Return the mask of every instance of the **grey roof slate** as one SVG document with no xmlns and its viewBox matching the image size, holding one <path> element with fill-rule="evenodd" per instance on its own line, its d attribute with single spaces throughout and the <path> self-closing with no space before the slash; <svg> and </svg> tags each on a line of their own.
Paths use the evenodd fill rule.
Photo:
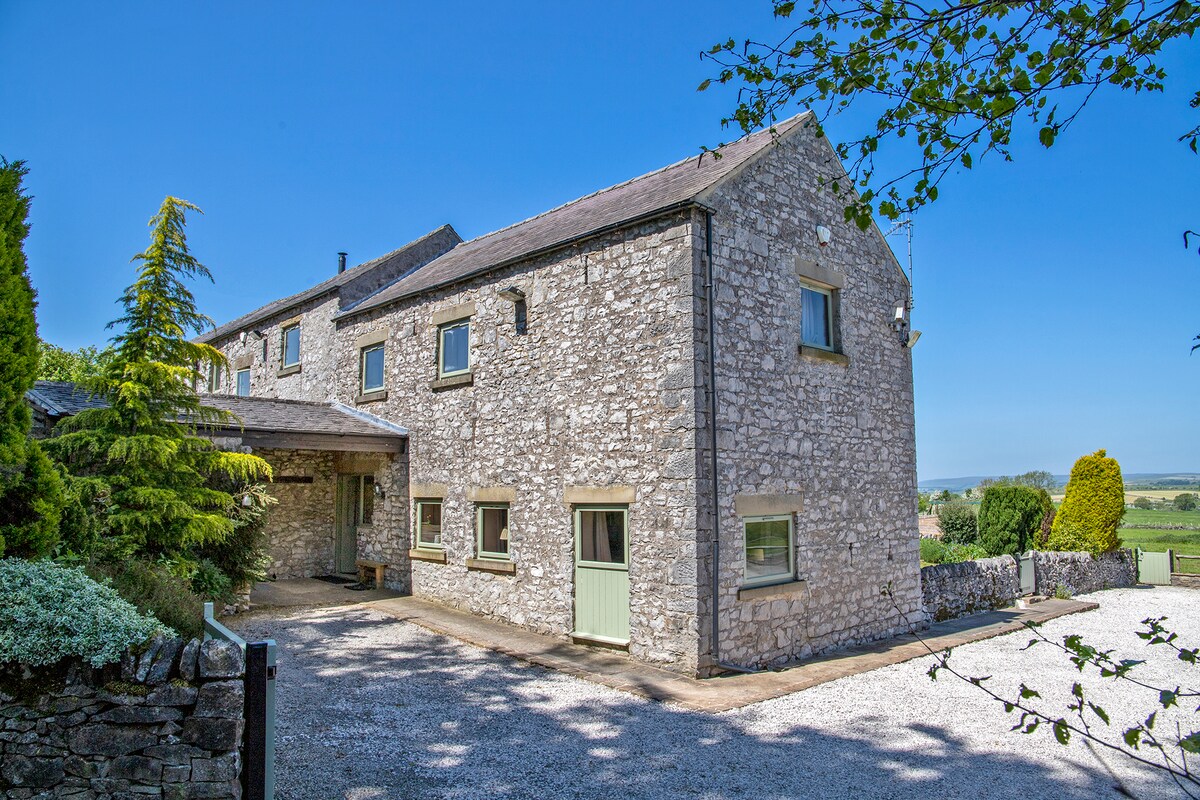
<svg viewBox="0 0 1200 800">
<path fill-rule="evenodd" d="M 389 262 L 402 258 L 411 250 L 433 237 L 446 231 L 453 233 L 455 239 L 460 238 L 450 225 L 445 225 L 387 254 L 353 267 L 303 291 L 267 304 L 197 337 L 196 341 L 210 343 L 244 329 L 334 291 L 374 269 L 387 266 Z"/>
<path fill-rule="evenodd" d="M 458 245 L 449 251 L 340 313 L 337 318 L 352 316 L 425 291 L 465 279 L 567 244 L 575 240 L 679 206 L 698 202 L 703 194 L 802 122 L 808 111 L 721 148 L 721 159 L 711 155 L 695 156 L 563 205 L 537 216 Z"/>
<path fill-rule="evenodd" d="M 85 409 L 106 407 L 107 403 L 103 399 L 93 397 L 74 382 L 60 381 L 36 381 L 34 387 L 26 392 L 26 398 L 49 415 L 55 417 L 71 416 Z"/>
<path fill-rule="evenodd" d="M 309 434 L 324 434 L 344 436 L 407 436 L 406 428 L 336 402 L 332 404 L 269 398 L 202 394 L 201 401 L 205 405 L 232 412 L 241 419 L 241 425 L 234 424 L 231 429 Z M 103 399 L 91 397 L 72 382 L 37 381 L 34 388 L 25 393 L 28 399 L 51 415 L 57 417 L 70 416 L 88 408 L 102 408 L 108 405 Z"/>
</svg>

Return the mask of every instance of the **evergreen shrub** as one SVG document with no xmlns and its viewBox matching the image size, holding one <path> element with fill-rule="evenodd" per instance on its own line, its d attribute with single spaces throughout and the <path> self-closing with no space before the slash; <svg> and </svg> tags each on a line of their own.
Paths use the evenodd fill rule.
<svg viewBox="0 0 1200 800">
<path fill-rule="evenodd" d="M 1106 451 L 1102 449 L 1082 457 L 1073 466 L 1062 504 L 1055 517 L 1047 546 L 1050 550 L 1065 551 L 1086 551 L 1096 555 L 1117 549 L 1120 545 L 1117 530 L 1125 512 L 1123 480 L 1118 462 L 1106 456 Z"/>
<path fill-rule="evenodd" d="M 106 582 L 123 598 L 143 613 L 152 615 L 184 638 L 194 638 L 203 635 L 203 598 L 192 590 L 189 578 L 173 574 L 164 566 L 138 559 L 115 563 L 94 563 L 87 568 L 93 578 Z"/>
<path fill-rule="evenodd" d="M 1042 496 L 1046 492 L 1024 486 L 992 486 L 984 492 L 978 517 L 978 543 L 992 556 L 1005 555 L 1016 555 L 1029 549 L 1033 543 L 1045 514 Z"/>
<path fill-rule="evenodd" d="M 940 505 L 937 512 L 938 524 L 943 536 L 943 541 L 948 544 L 967 544 L 974 543 L 977 538 L 977 529 L 976 512 L 972 506 L 960 500 L 956 499 Z"/>
<path fill-rule="evenodd" d="M 947 546 L 937 539 L 925 537 L 920 539 L 919 547 L 920 551 L 920 561 L 931 564 L 938 564 L 942 563 Z"/>
<path fill-rule="evenodd" d="M 62 566 L 48 560 L 30 561 L 9 558 L 0 560 L 0 663 L 13 662 L 33 667 L 51 665 L 67 658 L 77 657 L 96 667 L 118 661 L 129 647 L 141 645 L 164 629 L 154 617 L 142 614 L 132 605 L 119 597 L 116 591 L 89 578 L 82 569 Z"/>
</svg>

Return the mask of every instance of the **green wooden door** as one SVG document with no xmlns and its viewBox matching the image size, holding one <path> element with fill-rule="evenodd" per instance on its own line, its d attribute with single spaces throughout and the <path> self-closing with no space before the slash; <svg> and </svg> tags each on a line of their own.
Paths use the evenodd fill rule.
<svg viewBox="0 0 1200 800">
<path fill-rule="evenodd" d="M 629 640 L 628 513 L 626 507 L 608 506 L 577 507 L 574 513 L 575 541 L 575 636 L 610 644 L 625 645 Z"/>
<path fill-rule="evenodd" d="M 361 515 L 361 494 L 362 478 L 357 475 L 339 475 L 337 482 L 337 494 L 335 504 L 335 536 L 334 551 L 335 571 L 341 573 L 356 573 L 357 543 L 357 528 Z"/>
</svg>

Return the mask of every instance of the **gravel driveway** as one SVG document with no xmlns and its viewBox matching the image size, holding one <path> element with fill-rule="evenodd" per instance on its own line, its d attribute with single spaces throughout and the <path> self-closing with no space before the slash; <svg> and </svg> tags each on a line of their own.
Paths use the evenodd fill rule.
<svg viewBox="0 0 1200 800">
<path fill-rule="evenodd" d="M 1008 731 L 1016 721 L 977 690 L 947 675 L 934 682 L 925 675 L 930 657 L 831 682 L 796 694 L 716 715 L 683 711 L 509 659 L 356 606 L 244 619 L 235 626 L 249 638 L 275 637 L 279 644 L 277 797 L 283 800 L 306 798 L 689 798 L 992 798 L 1111 798 L 1114 781 L 1083 746 L 1060 747 L 1045 728 L 1030 736 Z M 1146 659 L 1139 676 L 1151 683 L 1197 685 L 1197 673 L 1159 647 L 1149 648 L 1132 633 L 1147 616 L 1167 616 L 1186 641 L 1200 645 L 1199 593 L 1183 588 L 1109 590 L 1089 596 L 1101 609 L 1052 621 L 1042 628 L 1052 639 L 1076 632 L 1125 656 Z M 1046 645 L 1022 652 L 1030 636 L 1018 633 L 958 648 L 951 661 L 968 674 L 993 676 L 990 684 L 1006 690 L 1025 682 L 1065 709 L 1076 670 Z M 1087 676 L 1081 681 L 1112 715 L 1115 731 L 1152 710 L 1154 696 Z M 1105 759 L 1139 799 L 1178 796 L 1169 781 L 1111 754 Z"/>
</svg>

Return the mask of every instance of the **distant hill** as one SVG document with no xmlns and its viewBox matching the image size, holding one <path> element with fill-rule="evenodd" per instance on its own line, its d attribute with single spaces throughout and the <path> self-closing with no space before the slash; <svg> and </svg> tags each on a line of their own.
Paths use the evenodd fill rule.
<svg viewBox="0 0 1200 800">
<path fill-rule="evenodd" d="M 1138 486 L 1148 488 L 1158 487 L 1165 489 L 1181 487 L 1194 487 L 1200 485 L 1200 473 L 1190 472 L 1178 473 L 1123 473 L 1126 486 Z M 920 492 L 939 492 L 945 490 L 960 493 L 967 488 L 974 487 L 987 478 L 993 478 L 998 476 L 966 476 L 962 477 L 922 480 L 917 483 Z M 1065 485 L 1070 475 L 1057 475 L 1053 476 L 1060 485 Z"/>
</svg>

